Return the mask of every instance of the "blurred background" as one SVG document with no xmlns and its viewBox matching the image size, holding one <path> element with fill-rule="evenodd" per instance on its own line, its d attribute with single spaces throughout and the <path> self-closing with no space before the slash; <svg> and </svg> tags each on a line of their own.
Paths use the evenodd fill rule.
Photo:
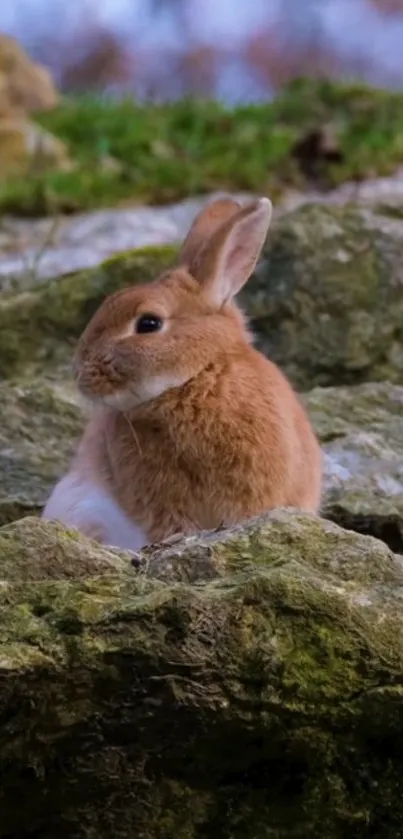
<svg viewBox="0 0 403 839">
<path fill-rule="evenodd" d="M 403 86 L 403 0 L 68 0 L 1 0 L 0 31 L 17 38 L 31 57 L 49 68 L 59 88 L 66 92 L 98 91 L 114 94 L 131 93 L 138 99 L 167 100 L 192 94 L 219 98 L 229 104 L 270 99 L 292 78 L 303 75 L 359 79 L 392 89 Z"/>
</svg>

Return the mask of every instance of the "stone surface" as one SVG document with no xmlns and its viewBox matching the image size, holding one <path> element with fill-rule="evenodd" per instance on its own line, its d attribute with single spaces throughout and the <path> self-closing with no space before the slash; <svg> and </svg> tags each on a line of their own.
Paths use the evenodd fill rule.
<svg viewBox="0 0 403 839">
<path fill-rule="evenodd" d="M 99 210 L 67 216 L 61 214 L 54 218 L 30 219 L 3 217 L 0 228 L 0 287 L 7 288 L 11 278 L 18 278 L 19 282 L 35 277 L 39 280 L 93 267 L 114 254 L 130 249 L 153 245 L 177 244 L 183 238 L 196 214 L 205 204 L 224 193 L 216 192 L 209 195 L 197 196 L 172 204 L 152 207 L 140 206 Z M 276 218 L 307 204 L 338 206 L 351 202 L 365 208 L 371 208 L 391 218 L 403 218 L 403 168 L 391 176 L 360 182 L 349 182 L 327 192 L 290 190 L 275 202 L 274 213 Z M 253 197 L 250 193 L 235 193 L 233 198 L 243 201 Z"/>
<path fill-rule="evenodd" d="M 45 111 L 58 105 L 59 97 L 49 72 L 42 66 L 32 62 L 20 44 L 14 39 L 2 33 L 0 37 L 0 117 L 12 115 L 26 115 L 38 111 Z"/>
<path fill-rule="evenodd" d="M 324 453 L 324 494 L 322 512 L 344 526 L 383 538 L 394 550 L 403 553 L 403 438 L 402 427 L 403 405 L 403 387 L 384 383 L 369 383 L 352 387 L 316 388 L 307 395 L 305 400 L 311 417 L 320 439 Z"/>
<path fill-rule="evenodd" d="M 67 531 L 56 523 L 46 528 L 38 518 L 27 516 L 17 522 L 19 524 L 0 527 L 0 576 L 2 581 L 7 580 L 16 584 L 38 582 L 45 580 L 69 580 L 76 581 L 80 579 L 114 573 L 118 571 L 127 572 L 132 568 L 130 560 L 94 545 L 88 540 L 81 539 L 77 533 Z"/>
<path fill-rule="evenodd" d="M 335 188 L 327 191 L 309 190 L 305 191 L 289 190 L 283 197 L 281 201 L 283 211 L 289 211 L 308 203 L 316 203 L 328 205 L 344 205 L 350 202 L 374 209 L 382 210 L 392 214 L 396 212 L 401 218 L 403 207 L 403 168 L 399 167 L 390 175 L 378 177 L 368 178 L 363 181 L 347 181 Z"/>
<path fill-rule="evenodd" d="M 246 527 L 198 537 L 147 552 L 139 572 L 130 567 L 124 556 L 115 557 L 83 540 L 65 552 L 70 535 L 30 519 L 3 528 L 0 540 L 1 609 L 0 613 L 1 837 L 59 839 L 156 839 L 219 837 L 223 839 L 338 839 L 349 836 L 397 839 L 403 819 L 403 743 L 401 721 L 403 709 L 403 564 L 379 541 L 342 530 L 328 521 L 278 512 Z M 87 569 L 72 580 L 65 567 L 79 547 Z M 16 573 L 13 562 L 36 563 L 35 546 L 43 551 L 37 572 Z"/>
<path fill-rule="evenodd" d="M 52 486 L 66 468 L 76 440 L 82 427 L 83 415 L 75 401 L 76 395 L 72 387 L 58 385 L 51 382 L 11 386 L 6 383 L 0 384 L 0 525 L 25 515 L 39 512 Z"/>
<path fill-rule="evenodd" d="M 47 279 L 75 271 L 97 266 L 101 262 L 115 254 L 133 249 L 156 245 L 178 244 L 185 236 L 192 221 L 203 206 L 224 193 L 218 192 L 210 195 L 188 199 L 171 205 L 154 207 L 140 206 L 102 210 L 77 214 L 73 216 L 27 220 L 9 217 L 3 220 L 0 229 L 0 288 L 8 289 L 15 279 L 18 286 L 29 284 L 36 280 Z M 234 194 L 235 199 L 245 200 L 246 194 Z"/>
<path fill-rule="evenodd" d="M 282 367 L 299 388 L 307 390 L 316 385 L 351 384 L 374 380 L 403 381 L 403 221 L 372 212 L 360 206 L 328 207 L 310 204 L 285 215 L 277 221 L 268 237 L 265 253 L 257 268 L 255 277 L 246 287 L 243 297 L 246 309 L 252 319 L 260 348 Z"/>
</svg>

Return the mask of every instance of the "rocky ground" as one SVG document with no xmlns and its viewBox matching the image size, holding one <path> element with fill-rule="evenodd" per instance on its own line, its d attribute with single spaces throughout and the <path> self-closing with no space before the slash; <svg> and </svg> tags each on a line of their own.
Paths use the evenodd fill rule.
<svg viewBox="0 0 403 839">
<path fill-rule="evenodd" d="M 204 198 L 167 208 L 100 212 L 64 221 L 52 244 L 37 245 L 49 222 L 12 222 L 11 239 L 1 258 L 0 335 L 0 560 L 3 578 L 0 617 L 0 766 L 4 779 L 0 792 L 0 837 L 7 839 L 90 839 L 97 837 L 282 839 L 397 838 L 402 822 L 403 551 L 403 203 L 400 179 L 368 183 L 357 197 L 348 186 L 326 197 L 293 195 L 279 207 L 262 258 L 242 297 L 261 349 L 282 366 L 302 393 L 325 452 L 325 487 L 321 519 L 279 511 L 246 526 L 147 549 L 134 566 L 130 557 L 102 549 L 37 517 L 54 481 L 64 472 L 85 418 L 71 379 L 70 362 L 76 338 L 105 294 L 125 285 L 149 279 L 174 259 L 176 246 Z"/>
</svg>

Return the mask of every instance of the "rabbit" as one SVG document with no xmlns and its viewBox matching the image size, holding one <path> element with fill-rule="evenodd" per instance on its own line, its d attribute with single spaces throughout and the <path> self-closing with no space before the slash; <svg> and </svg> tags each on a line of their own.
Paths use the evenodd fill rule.
<svg viewBox="0 0 403 839">
<path fill-rule="evenodd" d="M 277 507 L 287 507 L 318 514 L 322 488 L 322 457 L 319 442 L 297 394 L 279 368 L 254 348 L 247 321 L 234 299 L 252 274 L 266 238 L 272 215 L 272 203 L 265 196 L 242 206 L 233 199 L 217 199 L 203 209 L 194 220 L 182 246 L 178 266 L 151 282 L 116 292 L 104 300 L 80 337 L 72 366 L 79 391 L 92 403 L 93 413 L 85 429 L 68 474 L 56 486 L 42 514 L 45 519 L 54 518 L 101 543 L 135 552 L 148 544 L 161 542 L 172 536 L 233 525 Z"/>
</svg>

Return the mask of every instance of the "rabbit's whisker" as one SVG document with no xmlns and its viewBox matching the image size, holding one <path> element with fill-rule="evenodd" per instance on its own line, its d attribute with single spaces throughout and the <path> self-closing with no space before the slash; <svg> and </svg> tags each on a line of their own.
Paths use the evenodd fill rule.
<svg viewBox="0 0 403 839">
<path fill-rule="evenodd" d="M 139 454 L 141 455 L 141 448 L 138 436 L 136 433 L 132 423 L 127 413 L 124 413 L 124 416 L 130 428 L 133 438 L 135 441 L 137 448 Z"/>
</svg>

